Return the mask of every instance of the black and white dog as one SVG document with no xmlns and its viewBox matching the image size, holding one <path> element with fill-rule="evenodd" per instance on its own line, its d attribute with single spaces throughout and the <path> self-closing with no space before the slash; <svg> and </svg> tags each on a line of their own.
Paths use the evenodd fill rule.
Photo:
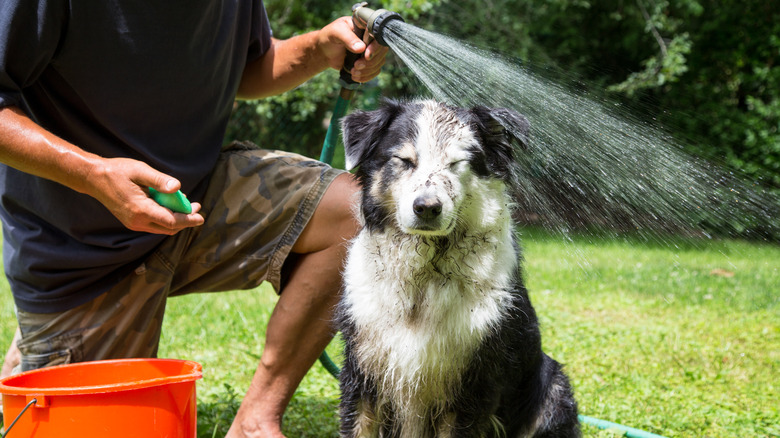
<svg viewBox="0 0 780 438">
<path fill-rule="evenodd" d="M 522 281 L 511 209 L 516 164 L 513 157 L 516 148 L 525 146 L 529 126 L 525 118 L 510 110 L 479 107 L 467 110 L 429 101 L 409 102 L 388 102 L 377 111 L 352 113 L 342 123 L 348 169 L 354 167 L 363 191 L 359 209 L 363 228 L 351 244 L 345 271 L 345 289 L 337 312 L 338 325 L 345 340 L 345 363 L 341 373 L 341 435 L 351 437 L 579 437 L 576 404 L 568 381 L 559 364 L 542 352 L 537 319 Z"/>
</svg>

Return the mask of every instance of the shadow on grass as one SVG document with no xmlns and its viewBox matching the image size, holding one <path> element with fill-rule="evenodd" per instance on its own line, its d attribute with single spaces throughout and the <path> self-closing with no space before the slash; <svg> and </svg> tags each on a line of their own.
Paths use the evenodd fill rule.
<svg viewBox="0 0 780 438">
<path fill-rule="evenodd" d="M 197 408 L 197 438 L 224 437 L 227 433 L 240 405 L 242 396 L 233 388 L 229 384 L 224 384 L 224 392 L 216 394 L 204 400 L 199 398 Z"/>
<path fill-rule="evenodd" d="M 309 395 L 295 395 L 285 415 L 283 430 L 286 436 L 290 438 L 297 437 L 338 437 L 339 422 L 338 411 L 338 400 L 330 397 L 316 397 Z"/>
<path fill-rule="evenodd" d="M 289 438 L 300 437 L 338 437 L 338 400 L 322 397 L 303 396 L 296 393 L 286 412 L 285 417 L 283 431 Z M 225 384 L 224 391 L 210 396 L 202 400 L 198 400 L 197 412 L 198 438 L 205 438 L 224 437 L 228 431 L 241 403 L 242 395 L 229 385 Z"/>
</svg>

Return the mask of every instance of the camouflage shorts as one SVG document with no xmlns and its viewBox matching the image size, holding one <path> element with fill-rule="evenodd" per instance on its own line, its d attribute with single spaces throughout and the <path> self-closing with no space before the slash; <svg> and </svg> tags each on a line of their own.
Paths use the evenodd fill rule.
<svg viewBox="0 0 780 438">
<path fill-rule="evenodd" d="M 109 291 L 88 303 L 61 313 L 41 315 L 17 310 L 22 337 L 18 344 L 22 354 L 22 371 L 53 365 L 99 359 L 156 356 L 166 301 L 169 296 L 198 292 L 251 289 L 268 280 L 278 292 L 282 285 L 282 267 L 296 240 L 307 224 L 328 186 L 342 172 L 305 157 L 276 151 L 262 150 L 248 143 L 235 143 L 223 152 L 211 178 L 201 209 L 206 222 L 203 226 L 186 230 L 170 237 L 129 275 Z"/>
</svg>

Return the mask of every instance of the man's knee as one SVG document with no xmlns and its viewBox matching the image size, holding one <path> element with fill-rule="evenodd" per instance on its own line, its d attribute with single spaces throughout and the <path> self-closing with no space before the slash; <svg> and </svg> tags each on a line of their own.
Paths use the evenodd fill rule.
<svg viewBox="0 0 780 438">
<path fill-rule="evenodd" d="M 359 224 L 355 212 L 355 202 L 358 198 L 359 188 L 353 176 L 345 173 L 339 176 L 333 181 L 321 200 L 314 214 L 294 246 L 292 252 L 301 253 L 309 253 L 319 251 L 333 246 L 344 245 L 359 232 Z"/>
</svg>

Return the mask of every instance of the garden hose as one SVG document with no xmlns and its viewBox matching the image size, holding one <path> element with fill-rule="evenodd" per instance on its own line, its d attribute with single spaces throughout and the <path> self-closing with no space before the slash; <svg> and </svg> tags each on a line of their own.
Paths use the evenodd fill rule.
<svg viewBox="0 0 780 438">
<path fill-rule="evenodd" d="M 321 153 L 320 161 L 328 164 L 332 164 L 338 136 L 340 119 L 344 116 L 346 112 L 353 94 L 354 90 L 346 88 L 342 88 L 335 105 L 333 111 Z"/>
<path fill-rule="evenodd" d="M 339 82 L 341 86 L 341 90 L 336 101 L 328 128 L 320 157 L 320 161 L 328 164 L 332 164 L 338 136 L 340 120 L 345 115 L 355 91 L 361 84 L 353 80 L 350 72 L 362 53 L 357 53 L 347 52 L 345 57 L 343 66 L 340 72 Z M 361 24 L 357 14 L 358 9 L 366 5 L 366 2 L 355 4 L 352 9 L 353 30 L 356 36 L 366 43 L 366 47 L 369 41 L 365 37 L 366 26 Z"/>
<path fill-rule="evenodd" d="M 339 82 L 342 87 L 336 102 L 326 135 L 320 160 L 328 164 L 332 162 L 337 141 L 341 118 L 345 115 L 355 91 L 360 84 L 352 80 L 350 73 L 355 61 L 362 55 L 349 52 L 345 58 L 345 62 L 340 74 Z M 366 7 L 367 3 L 363 2 L 354 5 L 352 9 L 353 27 L 356 35 L 368 45 L 370 38 L 376 38 L 380 44 L 387 45 L 381 36 L 383 27 L 386 22 L 395 19 L 403 20 L 397 13 L 384 10 L 385 9 L 373 10 Z M 579 422 L 601 429 L 611 429 L 623 432 L 625 437 L 632 438 L 665 438 L 665 437 L 638 429 L 611 422 L 582 415 L 578 415 Z M 319 358 L 320 363 L 334 378 L 338 379 L 340 371 L 339 365 L 335 364 L 326 351 L 323 351 Z"/>
<path fill-rule="evenodd" d="M 624 436 L 631 438 L 665 438 L 665 437 L 638 429 L 611 422 L 582 415 L 578 415 L 578 418 L 581 423 L 590 425 L 602 430 L 607 429 L 619 430 L 624 433 Z"/>
<path fill-rule="evenodd" d="M 363 54 L 348 52 L 345 57 L 344 64 L 340 72 L 339 82 L 341 90 L 337 98 L 329 124 L 319 160 L 327 164 L 332 164 L 340 128 L 340 121 L 346 113 L 355 91 L 361 84 L 352 79 L 350 72 L 355 62 Z M 368 46 L 375 36 L 379 43 L 387 47 L 387 44 L 381 36 L 386 23 L 393 20 L 403 20 L 399 14 L 383 9 L 375 10 L 368 8 L 366 2 L 353 4 L 352 10 L 353 32 Z M 337 379 L 340 369 L 324 350 L 319 359 L 324 368 Z"/>
</svg>

